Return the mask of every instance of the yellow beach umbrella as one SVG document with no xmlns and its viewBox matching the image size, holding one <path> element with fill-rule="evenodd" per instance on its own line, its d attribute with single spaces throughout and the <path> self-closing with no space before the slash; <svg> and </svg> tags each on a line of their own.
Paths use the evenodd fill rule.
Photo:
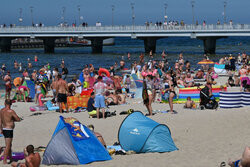
<svg viewBox="0 0 250 167">
<path fill-rule="evenodd" d="M 214 64 L 214 62 L 210 60 L 204 59 L 201 61 L 197 63 L 200 64 Z"/>
</svg>

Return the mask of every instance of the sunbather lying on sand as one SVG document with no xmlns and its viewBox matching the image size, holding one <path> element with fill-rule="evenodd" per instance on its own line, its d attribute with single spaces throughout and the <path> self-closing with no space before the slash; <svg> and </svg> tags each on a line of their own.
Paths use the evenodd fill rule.
<svg viewBox="0 0 250 167">
<path fill-rule="evenodd" d="M 97 132 L 94 131 L 94 127 L 91 123 L 91 125 L 86 126 L 94 133 L 98 140 L 102 143 L 105 148 L 106 148 L 106 144 L 101 134 Z"/>
</svg>

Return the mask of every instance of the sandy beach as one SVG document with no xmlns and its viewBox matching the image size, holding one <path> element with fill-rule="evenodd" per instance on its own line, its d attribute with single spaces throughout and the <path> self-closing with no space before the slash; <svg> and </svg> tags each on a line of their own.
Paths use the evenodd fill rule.
<svg viewBox="0 0 250 167">
<path fill-rule="evenodd" d="M 170 128 L 172 135 L 174 141 L 179 150 L 168 153 L 151 153 L 143 154 L 121 155 L 113 155 L 111 161 L 100 162 L 96 162 L 86 165 L 95 167 L 100 166 L 117 166 L 121 167 L 134 166 L 141 167 L 150 166 L 189 167 L 204 167 L 219 166 L 222 161 L 227 162 L 229 158 L 236 159 L 240 157 L 245 147 L 249 145 L 250 132 L 249 134 L 250 108 L 248 107 L 233 109 L 201 110 L 196 110 L 184 109 L 182 104 L 174 104 L 174 108 L 179 114 L 162 113 L 158 113 L 150 118 L 162 124 L 166 124 Z M 129 99 L 128 104 L 110 107 L 110 111 L 117 111 L 117 116 L 107 118 L 106 120 L 101 119 L 89 118 L 88 112 L 74 113 L 68 113 L 60 114 L 53 111 L 39 111 L 42 115 L 30 116 L 35 113 L 29 112 L 29 107 L 36 105 L 33 103 L 28 103 L 18 102 L 13 104 L 12 107 L 21 118 L 25 119 L 19 123 L 16 123 L 16 127 L 14 131 L 13 151 L 22 151 L 28 144 L 32 144 L 36 147 L 42 146 L 46 147 L 49 142 L 59 120 L 59 116 L 70 117 L 75 117 L 82 123 L 86 125 L 91 124 L 95 125 L 95 130 L 103 135 L 107 145 L 111 145 L 119 140 L 117 139 L 119 127 L 126 115 L 118 115 L 122 111 L 126 111 L 130 108 L 144 112 L 147 110 L 140 99 Z M 153 110 L 169 110 L 169 104 L 153 103 Z M 4 146 L 4 138 L 1 136 L 0 141 L 1 146 Z M 4 105 L 4 99 L 0 99 L 0 105 Z M 40 152 L 41 156 L 44 152 Z"/>
</svg>

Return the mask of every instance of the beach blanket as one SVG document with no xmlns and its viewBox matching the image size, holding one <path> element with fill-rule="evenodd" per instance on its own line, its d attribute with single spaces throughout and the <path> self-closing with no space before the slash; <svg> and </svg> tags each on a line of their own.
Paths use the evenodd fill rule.
<svg viewBox="0 0 250 167">
<path fill-rule="evenodd" d="M 79 97 L 73 96 L 67 97 L 68 110 L 69 109 L 73 109 L 73 110 L 77 108 L 77 107 L 81 107 L 86 108 L 87 106 L 88 98 L 89 100 L 90 96 L 87 96 L 83 95 L 85 96 L 81 96 Z M 65 110 L 66 108 L 63 102 L 63 109 Z"/>
</svg>

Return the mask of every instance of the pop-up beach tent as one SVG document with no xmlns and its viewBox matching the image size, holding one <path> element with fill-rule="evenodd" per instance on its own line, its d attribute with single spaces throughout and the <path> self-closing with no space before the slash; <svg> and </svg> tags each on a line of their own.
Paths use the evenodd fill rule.
<svg viewBox="0 0 250 167">
<path fill-rule="evenodd" d="M 69 165 L 77 165 L 90 163 L 95 161 L 99 161 L 112 160 L 109 154 L 93 133 L 85 126 L 80 123 L 80 122 L 73 118 L 64 118 L 60 115 L 60 120 L 48 145 L 44 153 L 43 158 L 42 164 L 49 165 L 60 165 L 64 164 Z"/>
<path fill-rule="evenodd" d="M 169 129 L 166 125 L 162 124 L 160 124 L 145 116 L 140 112 L 134 112 L 126 117 L 120 126 L 120 128 L 118 134 L 118 139 L 122 148 L 127 151 L 131 150 L 137 152 L 135 153 L 157 152 L 169 152 L 173 151 L 178 150 L 173 141 L 170 130 Z"/>
</svg>

